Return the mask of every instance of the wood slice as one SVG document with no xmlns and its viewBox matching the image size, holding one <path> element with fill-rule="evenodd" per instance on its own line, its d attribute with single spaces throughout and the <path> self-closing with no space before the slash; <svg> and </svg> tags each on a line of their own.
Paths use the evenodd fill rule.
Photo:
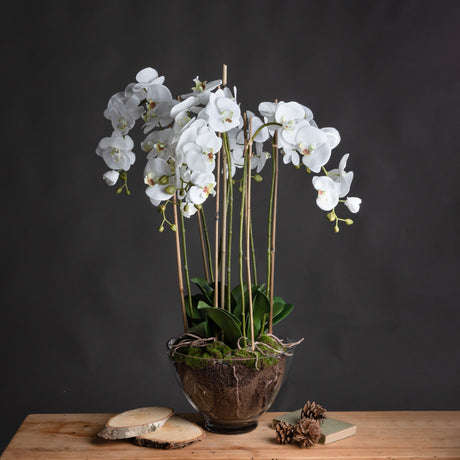
<svg viewBox="0 0 460 460">
<path fill-rule="evenodd" d="M 167 421 L 161 429 L 147 434 L 135 437 L 132 441 L 136 444 L 141 446 L 165 449 L 172 449 L 181 448 L 200 440 L 205 437 L 205 431 L 197 425 L 179 416 L 174 415 Z"/>
<path fill-rule="evenodd" d="M 113 440 L 130 438 L 152 432 L 163 426 L 166 422 L 174 413 L 173 409 L 166 407 L 148 407 L 131 410 L 121 413 L 109 419 L 104 427 L 97 435 L 103 438 Z"/>
</svg>

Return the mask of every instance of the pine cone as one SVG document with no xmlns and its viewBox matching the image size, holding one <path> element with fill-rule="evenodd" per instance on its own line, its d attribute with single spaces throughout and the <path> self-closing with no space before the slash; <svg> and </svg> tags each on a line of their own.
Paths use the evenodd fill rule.
<svg viewBox="0 0 460 460">
<path fill-rule="evenodd" d="M 287 444 L 291 442 L 292 440 L 292 435 L 294 427 L 291 425 L 287 423 L 283 422 L 279 422 L 276 426 L 277 438 L 278 443 L 283 444 Z"/>
<path fill-rule="evenodd" d="M 292 432 L 292 441 L 295 442 L 304 447 L 310 447 L 315 444 L 319 442 L 321 435 L 320 421 L 310 418 L 302 418 L 294 428 Z"/>
<path fill-rule="evenodd" d="M 311 418 L 315 420 L 317 420 L 321 422 L 326 418 L 326 409 L 325 409 L 321 406 L 315 402 L 310 403 L 310 401 L 308 401 L 305 405 L 301 412 L 301 419 L 306 418 Z"/>
</svg>

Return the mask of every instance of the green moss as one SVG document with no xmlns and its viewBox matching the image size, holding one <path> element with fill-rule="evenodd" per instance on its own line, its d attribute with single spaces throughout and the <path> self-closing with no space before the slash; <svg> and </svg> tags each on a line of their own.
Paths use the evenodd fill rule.
<svg viewBox="0 0 460 460">
<path fill-rule="evenodd" d="M 226 359 L 230 363 L 240 362 L 249 368 L 257 368 L 261 369 L 275 365 L 278 361 L 277 356 L 269 356 L 277 352 L 281 352 L 285 351 L 284 347 L 280 346 L 278 342 L 271 337 L 263 335 L 258 338 L 259 350 L 253 352 L 248 349 L 232 349 L 224 343 L 219 341 L 212 342 L 205 347 L 184 347 L 179 349 L 179 353 L 175 354 L 172 359 L 177 362 L 181 362 L 193 368 L 198 369 L 205 368 L 208 364 L 207 359 L 213 359 L 217 360 Z"/>
<path fill-rule="evenodd" d="M 210 344 L 206 347 L 206 351 L 212 356 L 218 359 L 222 359 L 228 356 L 231 356 L 232 352 L 232 350 L 229 346 L 222 342 L 218 341 L 217 341 Z"/>
</svg>

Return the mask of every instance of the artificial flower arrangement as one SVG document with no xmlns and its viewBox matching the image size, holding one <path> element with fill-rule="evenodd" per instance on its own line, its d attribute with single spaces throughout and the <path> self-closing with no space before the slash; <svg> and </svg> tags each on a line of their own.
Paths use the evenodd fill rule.
<svg viewBox="0 0 460 460">
<path fill-rule="evenodd" d="M 226 82 L 227 69 L 224 65 L 223 78 L 208 82 L 195 77 L 192 91 L 175 100 L 164 82 L 165 78 L 152 68 L 145 68 L 136 75 L 136 81 L 111 97 L 103 116 L 112 122 L 113 134 L 100 140 L 96 152 L 110 169 L 102 177 L 111 187 L 122 181 L 116 192 L 130 194 L 127 178 L 136 156 L 133 152 L 134 143 L 128 133 L 140 119 L 145 137 L 140 147 L 147 156 L 143 175 L 148 199 L 161 215 L 160 232 L 168 228 L 175 232 L 179 287 L 184 334 L 175 349 L 201 348 L 204 355 L 227 356 L 240 356 L 284 350 L 290 346 L 273 335 L 273 326 L 286 317 L 294 307 L 274 294 L 274 271 L 279 155 L 283 163 L 298 168 L 303 165 L 308 173 L 315 173 L 312 182 L 317 192 L 316 202 L 334 225 L 334 231 L 338 232 L 340 223 L 352 224 L 353 220 L 337 216 L 336 207 L 343 203 L 353 214 L 359 211 L 361 199 L 348 196 L 354 173 L 345 169 L 349 154 L 343 156 L 337 168 L 327 170 L 325 166 L 340 141 L 339 131 L 331 127 L 319 128 L 310 109 L 296 102 L 263 102 L 258 105 L 259 115 L 241 109 L 235 88 L 231 91 Z M 261 172 L 271 157 L 270 193 L 267 199 L 267 281 L 258 285 L 251 216 L 251 182 L 262 181 Z M 204 276 L 191 278 L 188 268 L 186 222 L 195 218 L 198 222 L 202 255 Z M 215 222 L 213 245 L 203 206 L 210 197 L 215 197 L 213 211 Z M 237 235 L 238 267 L 238 282 L 232 287 L 233 235 Z M 234 228 L 233 215 L 239 213 L 239 224 Z M 209 345 L 217 340 L 223 345 L 220 349 Z M 192 293 L 191 282 L 197 286 L 198 292 Z M 270 144 L 270 153 L 265 149 Z"/>
</svg>

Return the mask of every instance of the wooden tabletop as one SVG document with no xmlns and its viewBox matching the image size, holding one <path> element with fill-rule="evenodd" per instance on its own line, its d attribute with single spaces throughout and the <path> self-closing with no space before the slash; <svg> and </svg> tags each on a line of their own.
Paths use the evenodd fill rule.
<svg viewBox="0 0 460 460">
<path fill-rule="evenodd" d="M 222 460 L 275 460 L 288 460 L 312 458 L 331 459 L 425 459 L 429 458 L 446 459 L 460 459 L 460 412 L 447 411 L 433 412 L 328 412 L 330 417 L 353 423 L 357 426 L 357 433 L 352 437 L 327 445 L 319 445 L 309 448 L 302 448 L 295 445 L 280 445 L 276 443 L 274 430 L 270 428 L 272 420 L 279 412 L 266 413 L 260 419 L 258 428 L 250 433 L 235 435 L 219 435 L 208 432 L 205 439 L 182 449 L 164 450 L 136 446 L 127 441 L 110 441 L 99 438 L 97 433 L 112 414 L 31 414 L 25 420 L 1 457 L 2 460 L 21 459 L 35 460 L 70 459 L 117 459 L 129 460 L 133 459 Z M 180 414 L 193 421 L 200 422 L 198 414 Z"/>
</svg>

